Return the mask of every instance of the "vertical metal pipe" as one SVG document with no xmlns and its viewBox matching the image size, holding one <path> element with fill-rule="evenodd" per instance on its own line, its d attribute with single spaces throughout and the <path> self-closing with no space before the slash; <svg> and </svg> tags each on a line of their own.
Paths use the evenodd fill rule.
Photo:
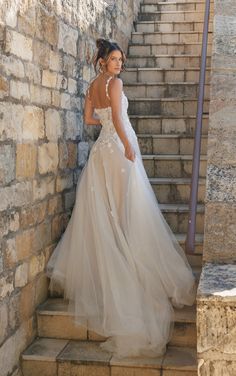
<svg viewBox="0 0 236 376">
<path fill-rule="evenodd" d="M 192 168 L 191 187 L 190 195 L 189 208 L 188 228 L 185 247 L 187 253 L 193 253 L 195 249 L 195 243 L 196 221 L 197 201 L 198 191 L 199 169 L 200 161 L 201 139 L 202 121 L 204 98 L 205 75 L 206 67 L 207 52 L 208 32 L 209 24 L 210 4 L 210 0 L 206 0 L 205 6 L 204 27 L 202 41 L 201 60 L 201 64 L 199 82 L 198 98 L 197 109 L 197 117 L 196 122 L 195 133 Z"/>
</svg>

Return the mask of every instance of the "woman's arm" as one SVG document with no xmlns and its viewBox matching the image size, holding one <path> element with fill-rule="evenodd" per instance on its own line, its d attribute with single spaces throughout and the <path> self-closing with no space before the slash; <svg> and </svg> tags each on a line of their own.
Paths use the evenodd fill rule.
<svg viewBox="0 0 236 376">
<path fill-rule="evenodd" d="M 118 135 L 120 138 L 124 146 L 128 145 L 129 144 L 129 140 L 125 131 L 121 116 L 121 105 L 122 95 L 123 83 L 121 79 L 119 78 L 115 78 L 110 81 L 109 90 L 110 88 L 109 93 L 111 103 L 112 113 L 112 120 Z"/>
<path fill-rule="evenodd" d="M 94 108 L 93 107 L 91 101 L 89 97 L 89 93 L 87 90 L 85 98 L 84 113 L 83 118 L 86 125 L 101 125 L 100 120 L 93 117 Z"/>
</svg>

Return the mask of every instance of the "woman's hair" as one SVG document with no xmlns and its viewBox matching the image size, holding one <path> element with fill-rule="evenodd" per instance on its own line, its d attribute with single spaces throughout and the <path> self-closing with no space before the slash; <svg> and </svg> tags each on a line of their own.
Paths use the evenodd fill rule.
<svg viewBox="0 0 236 376">
<path fill-rule="evenodd" d="M 120 46 L 115 42 L 107 39 L 102 38 L 98 38 L 96 41 L 97 52 L 96 52 L 94 57 L 93 59 L 93 63 L 95 71 L 96 73 L 96 67 L 99 59 L 101 58 L 103 59 L 107 62 L 109 58 L 110 53 L 113 51 L 118 50 L 121 52 L 122 58 L 122 62 L 121 71 L 125 70 L 125 63 L 126 57 L 124 52 Z M 100 67 L 101 69 L 101 64 Z"/>
</svg>

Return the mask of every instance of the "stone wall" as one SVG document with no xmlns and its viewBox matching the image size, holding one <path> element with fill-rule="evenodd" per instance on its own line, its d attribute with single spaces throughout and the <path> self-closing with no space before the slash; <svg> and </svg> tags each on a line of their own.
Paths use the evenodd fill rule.
<svg viewBox="0 0 236 376">
<path fill-rule="evenodd" d="M 208 156 L 206 202 L 203 258 L 204 264 L 199 285 L 197 299 L 197 322 L 198 344 L 197 343 L 199 376 L 234 376 L 236 371 L 236 335 L 235 331 L 236 317 L 236 212 L 236 84 L 236 4 L 235 0 L 215 0 L 214 8 L 214 26 L 212 64 L 211 93 L 208 141 Z"/>
<path fill-rule="evenodd" d="M 197 344 L 198 358 L 198 376 L 235 376 L 236 366 L 236 274 L 236 264 L 224 264 L 206 263 L 203 269 L 198 290 L 197 313 L 197 328 L 198 340 Z"/>
<path fill-rule="evenodd" d="M 1 376 L 10 375 L 19 376 L 18 360 L 20 353 L 33 339 L 36 333 L 35 307 L 47 298 L 48 290 L 48 280 L 44 274 L 45 265 L 69 219 L 74 202 L 76 182 L 85 163 L 91 146 L 100 131 L 99 127 L 83 126 L 83 114 L 84 96 L 88 83 L 95 73 L 91 64 L 91 60 L 95 49 L 95 39 L 100 36 L 109 37 L 118 41 L 126 51 L 134 19 L 138 13 L 139 0 L 99 1 L 45 1 L 7 0 L 0 3 L 0 94 L 1 98 L 0 109 L 0 227 L 1 241 L 0 264 L 0 352 Z"/>
<path fill-rule="evenodd" d="M 236 262 L 236 152 L 236 79 L 236 4 L 235 0 L 215 0 L 214 33 L 213 42 L 212 65 L 211 92 L 208 140 L 208 156 L 205 221 L 204 247 L 203 258 L 204 262 Z"/>
</svg>

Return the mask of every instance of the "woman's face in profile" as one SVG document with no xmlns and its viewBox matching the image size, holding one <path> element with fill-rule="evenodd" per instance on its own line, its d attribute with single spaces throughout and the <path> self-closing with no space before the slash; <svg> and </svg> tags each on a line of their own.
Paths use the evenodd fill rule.
<svg viewBox="0 0 236 376">
<path fill-rule="evenodd" d="M 122 53 L 118 50 L 114 50 L 116 51 L 112 51 L 109 55 L 106 66 L 107 72 L 111 73 L 109 74 L 113 74 L 117 75 L 120 73 L 122 65 Z"/>
</svg>

